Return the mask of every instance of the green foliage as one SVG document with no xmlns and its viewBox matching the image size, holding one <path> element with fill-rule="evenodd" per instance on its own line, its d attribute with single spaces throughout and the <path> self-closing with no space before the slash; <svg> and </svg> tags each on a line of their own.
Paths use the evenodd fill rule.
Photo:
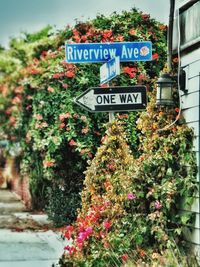
<svg viewBox="0 0 200 267">
<path fill-rule="evenodd" d="M 47 214 L 49 215 L 49 219 L 52 220 L 57 227 L 62 226 L 69 223 L 76 218 L 76 211 L 80 206 L 80 196 L 76 193 L 78 192 L 73 192 L 72 187 L 73 189 L 73 183 L 71 188 L 69 184 L 66 189 L 66 187 L 58 186 L 48 187 L 47 192 L 47 198 L 49 199 L 48 204 L 46 208 Z"/>
<path fill-rule="evenodd" d="M 49 25 L 45 27 L 39 31 L 34 33 L 30 33 L 32 34 L 24 32 L 25 37 L 24 40 L 24 41 L 28 43 L 32 43 L 38 41 L 39 41 L 44 38 L 47 37 L 51 36 L 50 35 L 50 31 L 52 30 L 52 26 Z"/>
</svg>

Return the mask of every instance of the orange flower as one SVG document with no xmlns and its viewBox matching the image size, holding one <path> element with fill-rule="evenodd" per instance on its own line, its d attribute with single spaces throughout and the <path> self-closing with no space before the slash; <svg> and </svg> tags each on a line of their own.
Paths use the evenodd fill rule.
<svg viewBox="0 0 200 267">
<path fill-rule="evenodd" d="M 163 31 L 167 29 L 167 25 L 161 24 L 159 27 L 159 29 Z"/>
<path fill-rule="evenodd" d="M 137 34 L 137 30 L 136 30 L 133 28 L 129 30 L 129 34 L 132 35 L 136 35 Z"/>
<path fill-rule="evenodd" d="M 54 88 L 53 88 L 49 86 L 47 89 L 49 93 L 50 92 L 53 93 L 55 91 Z"/>
<path fill-rule="evenodd" d="M 176 58 L 173 58 L 173 62 L 176 63 L 178 63 L 179 60 L 178 57 L 174 57 Z"/>
<path fill-rule="evenodd" d="M 120 35 L 116 37 L 116 41 L 123 42 L 124 41 L 124 37 L 121 35 Z"/>
<path fill-rule="evenodd" d="M 102 36 L 106 39 L 111 37 L 112 35 L 112 30 L 104 30 L 102 35 L 104 35 Z"/>
<path fill-rule="evenodd" d="M 139 255 L 142 257 L 144 257 L 146 254 L 144 250 L 142 249 L 138 249 Z"/>
<path fill-rule="evenodd" d="M 88 133 L 89 129 L 87 128 L 83 128 L 81 131 L 81 133 L 86 134 Z"/>
<path fill-rule="evenodd" d="M 43 164 L 44 168 L 53 167 L 55 164 L 55 160 L 53 159 L 51 160 L 49 160 L 43 161 Z"/>
</svg>

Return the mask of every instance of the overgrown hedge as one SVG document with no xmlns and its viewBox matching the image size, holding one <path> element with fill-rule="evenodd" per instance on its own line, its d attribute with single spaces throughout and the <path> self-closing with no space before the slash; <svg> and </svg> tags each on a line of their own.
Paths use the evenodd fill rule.
<svg viewBox="0 0 200 267">
<path fill-rule="evenodd" d="M 92 42 L 151 41 L 153 45 L 153 60 L 149 62 L 121 63 L 121 75 L 112 81 L 112 85 L 125 86 L 129 85 L 142 84 L 147 86 L 148 92 L 153 90 L 152 83 L 163 67 L 166 60 L 166 26 L 152 19 L 148 15 L 134 9 L 129 12 L 118 14 L 114 13 L 108 17 L 100 15 L 93 20 L 85 22 L 77 22 L 74 27 L 67 26 L 64 30 L 54 32 L 49 26 L 34 34 L 25 34 L 21 38 L 11 40 L 9 49 L 0 52 L 0 62 L 1 70 L 4 74 L 0 82 L 0 123 L 1 129 L 0 138 L 9 140 L 12 147 L 19 143 L 21 150 L 21 160 L 20 165 L 21 173 L 29 176 L 34 208 L 46 208 L 50 216 L 58 226 L 74 218 L 76 208 L 79 204 L 79 193 L 82 187 L 83 179 L 83 172 L 87 165 L 87 160 L 93 158 L 98 146 L 105 131 L 104 123 L 108 121 L 107 113 L 91 114 L 74 104 L 73 99 L 88 88 L 94 86 L 99 86 L 99 72 L 100 64 L 66 64 L 64 42 Z M 135 124 L 138 114 L 133 112 L 128 114 L 119 114 L 118 119 L 125 120 L 128 140 L 133 151 L 138 151 L 138 138 Z"/>
</svg>

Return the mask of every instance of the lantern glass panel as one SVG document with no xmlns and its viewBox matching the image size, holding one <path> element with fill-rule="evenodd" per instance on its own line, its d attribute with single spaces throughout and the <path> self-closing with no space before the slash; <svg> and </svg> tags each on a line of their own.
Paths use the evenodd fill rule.
<svg viewBox="0 0 200 267">
<path fill-rule="evenodd" d="M 172 90 L 171 85 L 167 84 L 163 86 L 161 90 L 161 99 L 166 100 L 171 100 L 172 98 Z"/>
</svg>

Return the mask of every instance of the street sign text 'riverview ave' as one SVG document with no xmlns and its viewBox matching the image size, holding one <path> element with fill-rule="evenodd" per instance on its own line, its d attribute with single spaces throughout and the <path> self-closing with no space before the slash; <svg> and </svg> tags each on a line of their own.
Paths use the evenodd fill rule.
<svg viewBox="0 0 200 267">
<path fill-rule="evenodd" d="M 75 100 L 75 102 L 87 110 L 91 112 L 107 112 L 135 110 L 145 110 L 147 102 L 146 90 L 146 86 L 139 86 L 116 87 L 112 87 L 104 88 L 98 87 L 90 88 L 84 92 L 78 97 Z"/>
<path fill-rule="evenodd" d="M 144 41 L 140 42 L 124 42 L 102 43 L 66 43 L 65 47 L 66 49 L 66 62 L 71 63 L 85 63 L 106 62 L 114 57 L 119 56 L 120 62 L 137 61 L 150 61 L 152 58 L 152 43 L 149 41 Z"/>
</svg>

